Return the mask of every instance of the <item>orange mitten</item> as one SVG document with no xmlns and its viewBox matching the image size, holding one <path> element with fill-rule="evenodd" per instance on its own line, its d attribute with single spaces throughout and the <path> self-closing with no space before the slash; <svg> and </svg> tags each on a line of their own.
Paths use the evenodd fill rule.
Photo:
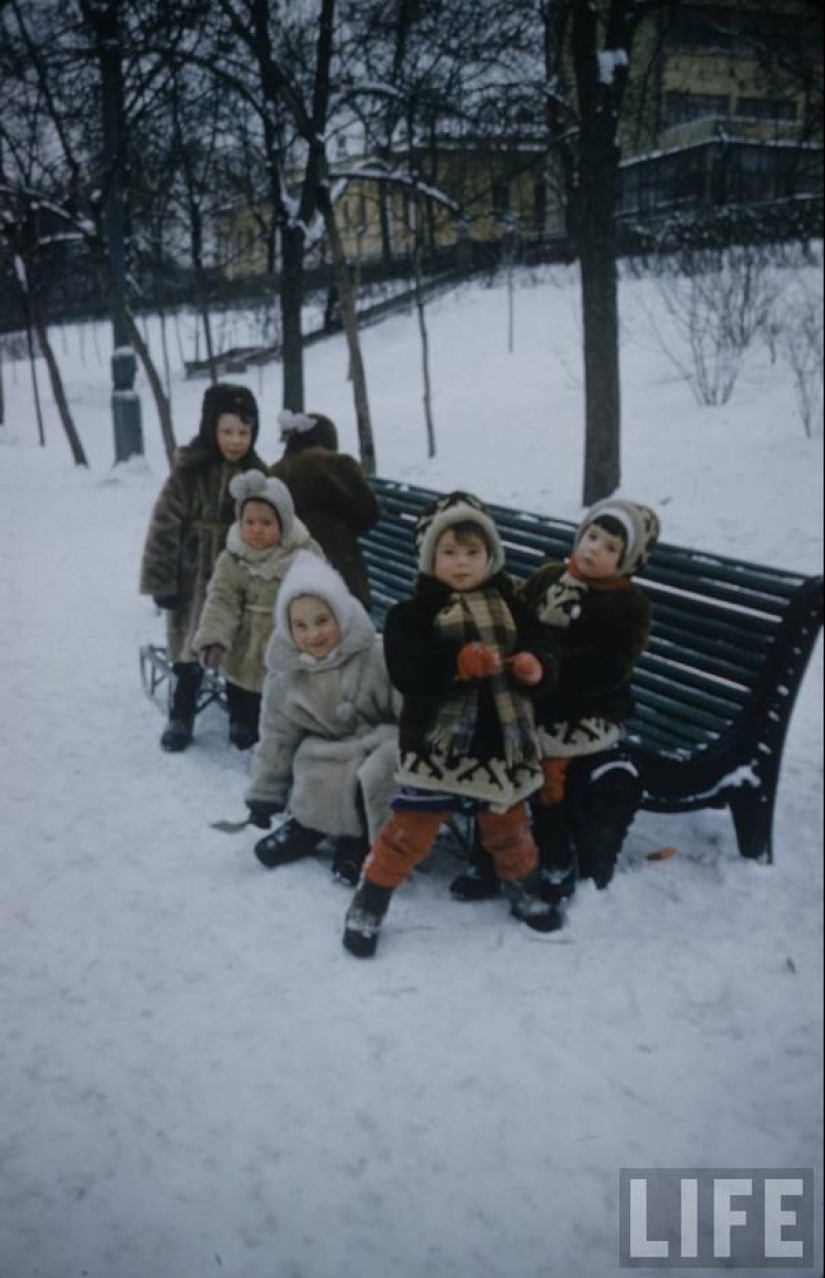
<svg viewBox="0 0 825 1278">
<path fill-rule="evenodd" d="M 532 687 L 540 682 L 543 676 L 543 667 L 538 658 L 530 652 L 521 651 L 508 658 L 506 663 L 510 668 L 515 678 L 520 682 Z"/>
<path fill-rule="evenodd" d="M 463 645 L 458 654 L 457 663 L 458 676 L 460 680 L 481 679 L 499 673 L 502 667 L 501 660 L 496 649 L 477 641 Z"/>
</svg>

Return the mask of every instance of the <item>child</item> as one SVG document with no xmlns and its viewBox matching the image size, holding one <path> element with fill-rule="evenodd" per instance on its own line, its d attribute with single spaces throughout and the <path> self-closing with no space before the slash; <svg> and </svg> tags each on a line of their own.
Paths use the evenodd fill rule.
<svg viewBox="0 0 825 1278">
<path fill-rule="evenodd" d="M 268 826 L 270 815 L 283 810 L 289 795 L 290 819 L 256 845 L 256 856 L 269 869 L 312 854 L 325 837 L 332 836 L 336 846 L 333 875 L 354 887 L 368 846 L 365 820 L 371 836 L 386 820 L 394 785 L 398 700 L 387 675 L 381 641 L 364 607 L 348 592 L 344 581 L 330 565 L 303 552 L 295 558 L 278 595 L 275 627 L 268 646 L 260 741 L 253 758 L 252 783 L 245 797 L 254 821 Z"/>
<path fill-rule="evenodd" d="M 589 511 L 577 532 L 569 561 L 544 565 L 522 586 L 522 596 L 539 618 L 562 636 L 561 665 L 557 685 L 550 697 L 536 704 L 544 783 L 534 803 L 534 831 L 544 870 L 546 898 L 557 902 L 573 894 L 577 877 L 591 877 L 597 888 L 607 888 L 626 834 L 642 796 L 638 770 L 620 745 L 623 724 L 634 708 L 629 687 L 633 669 L 649 638 L 651 608 L 644 594 L 631 578 L 647 561 L 656 545 L 661 525 L 651 509 L 616 497 L 600 502 Z M 452 893 L 461 899 L 474 899 L 495 893 L 491 867 L 475 854 L 470 869 L 451 884 Z"/>
<path fill-rule="evenodd" d="M 539 931 L 550 931 L 561 925 L 560 911 L 540 899 L 536 848 L 531 835 L 525 799 L 542 784 L 532 705 L 525 691 L 538 692 L 554 678 L 556 660 L 550 648 L 541 649 L 537 642 L 540 630 L 503 572 L 504 552 L 496 526 L 483 504 L 473 496 L 459 491 L 438 500 L 420 519 L 416 529 L 419 575 L 414 597 L 393 607 L 387 617 L 384 643 L 390 677 L 404 697 L 400 723 L 398 782 L 402 785 L 393 802 L 394 815 L 374 842 L 346 919 L 343 944 L 356 957 L 374 954 L 379 930 L 393 892 L 429 853 L 441 823 L 454 811 L 475 811 L 484 844 L 491 856 L 514 915 Z"/>
<path fill-rule="evenodd" d="M 339 453 L 336 427 L 328 417 L 319 413 L 306 414 L 283 410 L 278 418 L 285 447 L 283 455 L 269 472 L 286 483 L 292 495 L 297 513 L 322 547 L 327 558 L 342 576 L 350 592 L 370 609 L 370 593 L 367 568 L 358 538 L 372 528 L 378 519 L 379 509 L 377 500 L 358 462 L 351 456 Z"/>
<path fill-rule="evenodd" d="M 204 666 L 215 668 L 222 665 L 226 679 L 230 741 L 240 750 L 251 748 L 258 739 L 258 725 L 264 676 L 264 652 L 272 630 L 273 611 L 282 580 L 298 550 L 306 549 L 320 556 L 321 549 L 295 514 L 290 492 L 282 482 L 256 470 L 232 478 L 229 488 L 236 501 L 237 519 L 228 532 L 227 544 L 217 560 L 193 644 Z"/>
<path fill-rule="evenodd" d="M 253 451 L 259 428 L 258 406 L 252 392 L 240 385 L 217 383 L 204 392 L 199 435 L 176 453 L 173 468 L 155 504 L 142 557 L 140 592 L 152 596 L 157 606 L 167 611 L 167 652 L 173 664 L 174 682 L 169 719 L 161 737 L 161 747 L 168 751 L 182 751 L 190 744 L 203 672 L 192 643 L 210 577 L 235 514 L 229 490 L 229 481 L 242 471 L 265 466 Z"/>
</svg>

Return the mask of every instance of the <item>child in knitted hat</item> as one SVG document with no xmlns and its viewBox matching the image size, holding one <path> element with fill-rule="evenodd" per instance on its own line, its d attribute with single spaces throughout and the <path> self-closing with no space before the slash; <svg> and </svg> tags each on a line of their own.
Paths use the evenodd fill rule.
<svg viewBox="0 0 825 1278">
<path fill-rule="evenodd" d="M 265 468 L 254 450 L 260 421 L 254 394 L 246 386 L 218 382 L 207 389 L 203 397 L 200 427 L 197 436 L 177 451 L 170 476 L 164 484 L 153 511 L 142 558 L 140 592 L 153 597 L 156 605 L 166 611 L 167 653 L 173 665 L 174 678 L 169 720 L 160 739 L 166 751 L 181 751 L 190 744 L 203 671 L 193 647 L 193 638 L 205 597 L 207 585 L 235 514 L 229 487 L 232 477 L 252 468 Z"/>
<path fill-rule="evenodd" d="M 535 704 L 545 781 L 533 804 L 534 830 L 545 874 L 544 896 L 557 902 L 572 894 L 577 876 L 592 878 L 599 889 L 609 885 L 618 855 L 642 794 L 636 766 L 621 749 L 622 726 L 633 710 L 630 686 L 633 670 L 648 641 L 651 619 L 649 600 L 631 578 L 651 556 L 660 534 L 659 518 L 650 508 L 620 498 L 603 500 L 590 509 L 575 535 L 572 554 L 565 563 L 546 563 L 521 587 L 521 595 L 541 621 L 560 634 L 561 666 L 555 690 Z M 458 899 L 476 899 L 497 892 L 489 864 L 477 853 L 467 871 L 450 886 Z M 579 801 L 586 785 L 586 802 Z"/>
<path fill-rule="evenodd" d="M 303 548 L 321 556 L 321 549 L 295 514 L 289 491 L 282 482 L 255 470 L 234 476 L 228 487 L 236 502 L 236 520 L 229 529 L 226 547 L 217 559 L 193 644 L 203 666 L 215 669 L 222 667 L 226 678 L 230 741 L 241 750 L 250 748 L 258 740 L 258 723 L 265 670 L 264 653 L 272 628 L 272 618 L 279 587 L 296 553 Z"/>
<path fill-rule="evenodd" d="M 386 821 L 393 792 L 397 742 L 397 715 L 401 700 L 389 681 L 380 637 L 364 607 L 350 594 L 340 574 L 314 554 L 296 554 L 277 597 L 274 628 L 268 644 L 259 744 L 254 753 L 251 784 L 245 797 L 254 823 L 268 828 L 272 816 L 289 804 L 290 818 L 254 847 L 260 863 L 271 869 L 312 854 L 326 838 L 334 843 L 333 877 L 355 887 L 369 842 Z"/>
<path fill-rule="evenodd" d="M 503 571 L 504 553 L 496 525 L 484 505 L 471 494 L 455 492 L 437 501 L 418 521 L 416 534 L 419 574 L 414 596 L 391 609 L 385 622 L 384 645 L 390 677 L 404 699 L 400 718 L 398 783 L 393 816 L 375 839 L 346 919 L 343 944 L 356 957 L 372 956 L 392 893 L 429 853 L 441 823 L 455 811 L 473 811 L 514 915 L 538 931 L 552 931 L 562 921 L 558 909 L 540 900 L 536 848 L 532 838 L 525 799 L 543 783 L 531 698 L 552 682 L 557 667 L 552 647 L 541 642 L 542 632 Z"/>
</svg>

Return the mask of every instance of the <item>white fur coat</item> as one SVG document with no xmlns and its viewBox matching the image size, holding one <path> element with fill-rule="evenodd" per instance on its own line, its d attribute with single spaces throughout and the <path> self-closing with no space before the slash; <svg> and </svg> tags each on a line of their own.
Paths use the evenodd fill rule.
<svg viewBox="0 0 825 1278">
<path fill-rule="evenodd" d="M 387 676 L 382 642 L 363 606 L 349 594 L 339 575 L 322 560 L 301 553 L 285 578 L 276 604 L 276 625 L 268 644 L 259 742 L 253 756 L 251 784 L 245 796 L 248 801 L 284 804 L 288 796 L 290 813 L 302 824 L 331 835 L 360 835 L 364 830 L 357 803 L 358 787 L 363 791 L 370 840 L 389 817 L 397 755 L 397 717 L 401 702 Z M 342 642 L 320 662 L 299 652 L 292 639 L 287 621 L 289 603 L 299 595 L 322 597 L 335 613 Z"/>
</svg>

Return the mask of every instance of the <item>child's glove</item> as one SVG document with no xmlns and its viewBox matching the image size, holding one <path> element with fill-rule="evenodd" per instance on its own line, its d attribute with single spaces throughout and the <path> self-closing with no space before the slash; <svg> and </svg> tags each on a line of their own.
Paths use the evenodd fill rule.
<svg viewBox="0 0 825 1278">
<path fill-rule="evenodd" d="M 463 645 L 458 654 L 457 661 L 458 679 L 463 680 L 480 679 L 492 676 L 500 672 L 502 668 L 501 658 L 495 648 L 477 641 Z"/>
<path fill-rule="evenodd" d="M 222 645 L 218 644 L 212 644 L 200 650 L 199 658 L 201 665 L 208 669 L 217 670 L 226 651 Z"/>
<path fill-rule="evenodd" d="M 179 608 L 181 601 L 181 596 L 178 594 L 170 594 L 172 595 L 153 596 L 153 601 L 158 608 L 169 611 L 174 611 Z"/>
<path fill-rule="evenodd" d="M 272 816 L 283 812 L 283 804 L 268 803 L 257 801 L 248 801 L 246 805 L 250 814 L 249 823 L 261 829 L 270 830 Z"/>
<path fill-rule="evenodd" d="M 542 665 L 538 658 L 530 652 L 521 651 L 508 658 L 505 663 L 519 682 L 528 686 L 534 686 L 541 682 L 544 673 Z"/>
</svg>

